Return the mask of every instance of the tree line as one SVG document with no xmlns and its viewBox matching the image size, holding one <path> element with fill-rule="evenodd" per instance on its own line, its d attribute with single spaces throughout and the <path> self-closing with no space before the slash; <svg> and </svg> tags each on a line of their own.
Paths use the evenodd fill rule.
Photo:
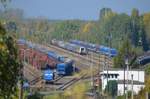
<svg viewBox="0 0 150 99">
<path fill-rule="evenodd" d="M 43 41 L 47 42 L 54 38 L 56 38 L 62 40 L 78 39 L 94 43 L 96 43 L 109 46 L 108 45 L 108 37 L 111 36 L 111 46 L 117 48 L 119 48 L 122 43 L 123 39 L 125 39 L 125 36 L 129 38 L 133 46 L 138 47 L 138 46 L 142 46 L 143 50 L 146 51 L 149 49 L 150 35 L 150 24 L 150 13 L 140 14 L 139 13 L 138 9 L 133 9 L 130 16 L 128 14 L 124 13 L 119 14 L 113 11 L 109 8 L 104 8 L 100 10 L 100 15 L 99 20 L 95 21 L 74 20 L 49 20 L 43 17 L 36 18 L 34 19 L 24 18 L 24 14 L 22 10 L 18 9 L 9 9 L 4 12 L 0 10 L 1 19 L 3 20 L 7 20 L 7 29 L 13 32 L 19 32 L 19 34 L 15 34 L 19 37 L 25 37 L 23 38 L 31 39 L 37 41 Z"/>
<path fill-rule="evenodd" d="M 124 65 L 123 63 L 125 55 L 127 52 L 125 48 L 127 48 L 125 43 L 128 41 L 132 48 L 128 48 L 133 50 L 128 53 L 128 54 L 132 55 L 131 60 L 133 59 L 144 52 L 149 50 L 150 40 L 150 13 L 138 14 L 140 13 L 138 9 L 132 9 L 131 14 L 132 15 L 129 15 L 125 13 L 118 13 L 113 11 L 109 8 L 104 8 L 100 10 L 99 20 L 95 21 L 75 20 L 50 20 L 43 17 L 33 18 L 35 19 L 29 18 L 24 18 L 24 15 L 23 10 L 17 9 L 8 9 L 5 11 L 0 11 L 0 18 L 4 23 L 5 21 L 5 26 L 10 35 L 14 35 L 18 38 L 24 38 L 35 42 L 42 43 L 47 43 L 49 44 L 52 39 L 64 40 L 67 41 L 71 39 L 76 39 L 85 41 L 98 44 L 112 47 L 117 49 L 119 54 L 117 58 L 114 59 L 115 67 L 121 67 Z"/>
</svg>

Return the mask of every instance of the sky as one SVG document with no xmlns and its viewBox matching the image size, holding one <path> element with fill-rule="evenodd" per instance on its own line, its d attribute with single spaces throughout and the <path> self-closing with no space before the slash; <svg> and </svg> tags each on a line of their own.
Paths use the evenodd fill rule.
<svg viewBox="0 0 150 99">
<path fill-rule="evenodd" d="M 31 18 L 38 17 L 45 17 L 49 19 L 53 19 L 58 20 L 56 19 L 62 20 L 71 19 L 90 20 L 98 20 L 99 16 L 100 9 L 104 8 L 105 7 L 110 8 L 114 11 L 120 13 L 124 13 L 130 14 L 133 7 L 134 8 L 138 8 L 140 12 L 141 13 L 150 12 L 150 0 L 12 0 L 11 5 L 10 3 L 10 8 L 18 8 L 23 9 L 26 17 L 33 17 Z"/>
</svg>

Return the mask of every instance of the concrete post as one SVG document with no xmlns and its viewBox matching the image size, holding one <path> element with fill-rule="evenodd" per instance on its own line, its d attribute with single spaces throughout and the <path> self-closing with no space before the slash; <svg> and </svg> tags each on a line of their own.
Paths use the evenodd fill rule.
<svg viewBox="0 0 150 99">
<path fill-rule="evenodd" d="M 133 74 L 131 75 L 132 83 L 132 92 L 131 99 L 134 99 L 133 87 Z"/>
<path fill-rule="evenodd" d="M 126 99 L 128 99 L 128 84 L 129 72 L 128 59 L 127 60 L 126 58 L 125 63 L 127 66 L 127 78 L 126 83 L 127 87 L 126 94 Z"/>
</svg>

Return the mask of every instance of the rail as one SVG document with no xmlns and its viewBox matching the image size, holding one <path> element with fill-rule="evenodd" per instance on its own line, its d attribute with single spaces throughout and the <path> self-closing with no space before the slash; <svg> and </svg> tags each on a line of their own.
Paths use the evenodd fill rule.
<svg viewBox="0 0 150 99">
<path fill-rule="evenodd" d="M 57 90 L 64 90 L 71 86 L 72 85 L 80 80 L 86 76 L 86 74 L 84 74 L 78 78 L 74 78 L 67 82 L 63 84 L 63 85 L 56 89 Z"/>
</svg>

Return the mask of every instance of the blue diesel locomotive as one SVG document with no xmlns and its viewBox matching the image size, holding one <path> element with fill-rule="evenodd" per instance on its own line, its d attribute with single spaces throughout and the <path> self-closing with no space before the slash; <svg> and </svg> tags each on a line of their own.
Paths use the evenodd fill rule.
<svg viewBox="0 0 150 99">
<path fill-rule="evenodd" d="M 43 78 L 46 82 L 50 83 L 54 82 L 55 76 L 53 71 L 49 69 L 45 70 L 43 72 Z"/>
</svg>

